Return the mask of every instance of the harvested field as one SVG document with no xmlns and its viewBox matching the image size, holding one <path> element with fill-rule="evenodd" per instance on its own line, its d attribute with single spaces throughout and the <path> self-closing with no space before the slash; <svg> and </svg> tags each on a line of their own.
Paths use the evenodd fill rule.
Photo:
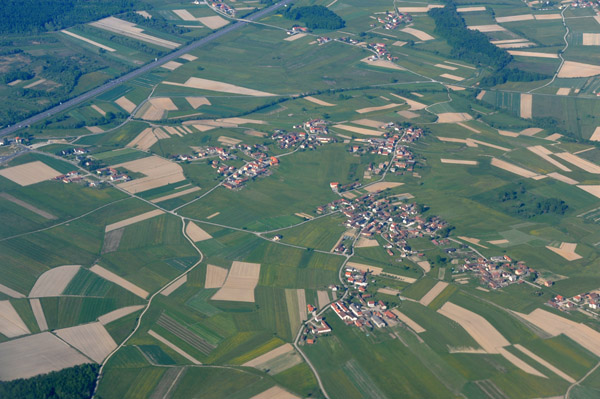
<svg viewBox="0 0 600 399">
<path fill-rule="evenodd" d="M 306 36 L 308 34 L 304 33 L 297 33 L 297 34 L 290 36 L 289 36 L 283 40 L 288 41 L 294 41 L 301 38 Z"/>
<path fill-rule="evenodd" d="M 101 133 L 105 131 L 101 128 L 97 126 L 85 126 L 86 129 L 92 133 Z"/>
<path fill-rule="evenodd" d="M 520 115 L 522 118 L 531 119 L 532 117 L 532 104 L 533 96 L 530 94 L 521 93 L 520 98 Z"/>
<path fill-rule="evenodd" d="M 375 247 L 379 246 L 379 242 L 378 244 L 377 240 L 364 238 L 365 237 L 360 237 L 356 243 L 354 248 L 360 248 Z"/>
<path fill-rule="evenodd" d="M 104 237 L 103 246 L 101 252 L 101 254 L 111 253 L 117 251 L 124 231 L 124 227 L 119 229 L 113 230 L 105 233 Z"/>
<path fill-rule="evenodd" d="M 275 386 L 259 394 L 254 396 L 249 399 L 300 399 L 299 397 L 285 390 L 278 386 Z"/>
<path fill-rule="evenodd" d="M 557 77 L 562 78 L 567 78 L 588 77 L 595 76 L 600 74 L 600 66 L 589 64 L 582 63 L 571 61 L 565 61 L 558 74 Z"/>
<path fill-rule="evenodd" d="M 207 240 L 212 238 L 212 236 L 199 227 L 193 222 L 189 222 L 186 227 L 186 233 L 190 238 L 193 242 L 199 242 Z"/>
<path fill-rule="evenodd" d="M 462 13 L 467 12 L 471 12 L 486 11 L 486 8 L 482 6 L 477 6 L 473 7 L 465 7 L 457 8 L 457 12 Z"/>
<path fill-rule="evenodd" d="M 115 99 L 115 103 L 126 111 L 130 113 L 131 113 L 135 110 L 136 106 L 136 105 L 124 96 L 123 96 L 116 100 Z"/>
<path fill-rule="evenodd" d="M 91 23 L 89 24 L 95 27 L 115 33 L 158 46 L 170 49 L 174 49 L 180 46 L 180 44 L 143 33 L 143 29 L 138 27 L 133 23 L 116 18 L 111 16 Z"/>
<path fill-rule="evenodd" d="M 519 344 L 515 344 L 514 347 L 529 357 L 542 365 L 560 377 L 564 379 L 570 383 L 575 383 L 575 379 L 563 372 L 556 367 L 537 355 L 532 352 L 526 348 Z"/>
<path fill-rule="evenodd" d="M 434 37 L 427 33 L 423 31 L 417 29 L 406 27 L 408 28 L 401 29 L 402 32 L 409 34 L 417 38 L 422 41 L 427 41 L 432 40 L 435 38 Z"/>
<path fill-rule="evenodd" d="M 304 213 L 295 213 L 295 215 L 305 219 L 307 220 L 311 220 L 314 219 L 314 216 Z"/>
<path fill-rule="evenodd" d="M 318 305 L 319 309 L 323 309 L 327 304 L 331 302 L 328 291 L 320 290 L 318 292 L 317 290 Z"/>
<path fill-rule="evenodd" d="M 503 136 L 510 137 L 518 137 L 520 134 L 516 132 L 507 131 L 503 130 L 498 130 L 498 133 Z"/>
<path fill-rule="evenodd" d="M 0 293 L 4 294 L 13 298 L 25 298 L 25 295 L 22 294 L 2 284 L 0 284 Z"/>
<path fill-rule="evenodd" d="M 430 9 L 435 8 L 443 8 L 443 5 L 434 5 L 430 4 L 425 7 L 399 7 L 397 8 L 398 12 L 409 13 L 427 13 Z"/>
<path fill-rule="evenodd" d="M 549 163 L 555 166 L 561 170 L 567 172 L 571 172 L 571 170 L 559 162 L 550 157 L 552 153 L 551 151 L 542 146 L 533 146 L 531 147 L 527 147 L 527 149 L 540 157 Z"/>
<path fill-rule="evenodd" d="M 345 264 L 349 267 L 352 267 L 356 269 L 360 270 L 364 272 L 372 272 L 373 275 L 378 275 L 382 273 L 383 269 L 380 267 L 366 265 L 354 262 L 348 262 Z"/>
<path fill-rule="evenodd" d="M 298 311 L 299 309 L 300 320 L 303 321 L 308 320 L 307 307 L 305 290 L 301 288 L 296 290 L 297 291 Z"/>
<path fill-rule="evenodd" d="M 529 51 L 513 50 L 508 50 L 508 53 L 515 56 L 531 57 L 536 58 L 540 58 L 557 59 L 558 55 L 557 54 L 549 53 L 545 53 Z M 568 62 L 570 61 L 566 61 L 565 64 Z"/>
<path fill-rule="evenodd" d="M 544 130 L 540 128 L 526 128 L 528 129 L 524 129 L 518 134 L 531 137 L 540 132 Z"/>
<path fill-rule="evenodd" d="M 385 190 L 386 189 L 391 189 L 402 185 L 405 183 L 391 182 L 378 182 L 364 187 L 364 189 L 369 192 L 372 193 Z"/>
<path fill-rule="evenodd" d="M 218 141 L 222 144 L 224 144 L 230 146 L 235 146 L 235 145 L 240 143 L 241 141 L 242 140 L 235 139 L 225 136 L 221 136 L 216 140 Z"/>
<path fill-rule="evenodd" d="M 355 120 L 351 121 L 351 123 L 369 127 L 376 128 L 380 128 L 386 124 L 384 123 L 379 121 L 368 119 L 357 119 L 359 120 Z"/>
<path fill-rule="evenodd" d="M 600 44 L 600 33 L 583 33 L 582 36 L 582 44 L 585 46 L 599 46 Z"/>
<path fill-rule="evenodd" d="M 537 176 L 537 174 L 533 172 L 528 170 L 509 163 L 505 161 L 496 158 L 492 158 L 491 165 L 507 171 L 514 174 L 524 177 L 529 178 L 533 178 Z"/>
<path fill-rule="evenodd" d="M 180 18 L 185 21 L 197 21 L 197 17 L 195 17 L 187 10 L 183 9 L 179 9 L 177 10 L 172 10 L 173 14 L 174 13 Z"/>
<path fill-rule="evenodd" d="M 204 105 L 211 105 L 210 101 L 205 97 L 186 97 L 186 99 L 192 108 L 196 109 L 201 106 Z"/>
<path fill-rule="evenodd" d="M 464 80 L 464 78 L 459 76 L 454 75 L 446 73 L 442 74 L 441 73 L 440 77 L 456 81 L 460 81 Z"/>
<path fill-rule="evenodd" d="M 556 95 L 567 96 L 570 94 L 571 88 L 559 88 L 556 93 Z"/>
<path fill-rule="evenodd" d="M 60 266 L 49 270 L 40 275 L 30 292 L 28 297 L 49 297 L 61 295 L 64 290 L 79 270 L 81 266 L 75 265 L 68 265 L 64 266 Z"/>
<path fill-rule="evenodd" d="M 495 45 L 500 48 L 506 49 L 517 48 L 523 48 L 528 47 L 535 46 L 535 43 L 534 43 L 526 41 L 525 42 L 511 43 L 499 44 Z"/>
<path fill-rule="evenodd" d="M 454 113 L 451 112 L 447 113 L 443 113 L 437 114 L 438 118 L 436 122 L 439 123 L 452 123 L 463 122 L 467 121 L 472 120 L 472 116 L 470 114 L 466 113 Z"/>
<path fill-rule="evenodd" d="M 151 211 L 132 217 L 110 224 L 105 227 L 105 232 L 109 232 L 118 229 L 149 219 L 160 215 L 164 213 L 164 211 L 157 209 Z"/>
<path fill-rule="evenodd" d="M 558 14 L 540 14 L 534 15 L 535 19 L 538 20 L 555 20 L 562 19 L 561 15 L 557 13 Z"/>
<path fill-rule="evenodd" d="M 513 22 L 531 20 L 535 19 L 533 18 L 535 17 L 531 14 L 522 14 L 524 15 L 519 15 L 500 17 L 496 17 L 496 22 L 500 23 Z"/>
<path fill-rule="evenodd" d="M 28 378 L 38 375 L 60 370 L 68 367 L 91 362 L 85 357 L 52 334 L 48 332 L 42 333 L 29 336 L 7 342 L 0 343 L 0 380 L 5 381 L 9 381 L 21 378 Z"/>
<path fill-rule="evenodd" d="M 480 239 L 473 238 L 462 236 L 458 236 L 458 238 L 471 244 L 487 249 L 488 248 L 480 244 Z"/>
<path fill-rule="evenodd" d="M 0 197 L 5 199 L 26 209 L 44 218 L 49 220 L 53 220 L 57 218 L 57 217 L 32 205 L 13 196 L 9 194 L 5 193 L 0 193 Z"/>
<path fill-rule="evenodd" d="M 152 330 L 148 330 L 148 334 L 174 351 L 189 361 L 193 364 L 200 365 L 202 363 L 177 346 L 158 334 Z"/>
<path fill-rule="evenodd" d="M 183 196 L 202 190 L 201 189 L 200 187 L 193 187 L 188 189 L 184 190 L 168 195 L 167 195 L 151 200 L 152 203 L 156 203 Z"/>
<path fill-rule="evenodd" d="M 187 274 L 179 278 L 165 289 L 160 292 L 162 296 L 168 296 L 187 282 Z"/>
<path fill-rule="evenodd" d="M 212 288 L 221 288 L 227 278 L 228 270 L 224 268 L 208 264 L 206 273 L 205 282 L 205 288 L 209 289 Z"/>
<path fill-rule="evenodd" d="M 598 127 L 596 127 L 592 135 L 589 139 L 591 141 L 600 141 L 600 126 Z"/>
<path fill-rule="evenodd" d="M 510 243 L 509 242 L 509 240 L 503 239 L 499 239 L 501 240 L 492 240 L 487 242 L 491 244 L 493 245 L 497 245 Z"/>
<path fill-rule="evenodd" d="M 345 198 L 350 199 L 356 198 L 356 195 L 354 193 L 350 192 L 345 192 L 341 195 Z"/>
<path fill-rule="evenodd" d="M 214 300 L 232 301 L 249 302 L 254 302 L 254 290 L 258 282 L 260 271 L 260 264 L 234 261 L 223 286 L 211 299 Z"/>
<path fill-rule="evenodd" d="M 253 367 L 260 370 L 268 370 L 267 372 L 272 375 L 275 375 L 292 367 L 302 362 L 302 358 L 298 355 L 291 344 L 287 343 L 243 364 L 246 367 Z"/>
<path fill-rule="evenodd" d="M 105 114 L 107 113 L 98 106 L 99 105 L 92 104 L 91 107 L 93 109 L 97 112 L 103 116 L 107 115 Z"/>
<path fill-rule="evenodd" d="M 447 84 L 445 86 L 450 89 L 454 91 L 462 91 L 466 90 L 466 88 L 459 86 Z"/>
<path fill-rule="evenodd" d="M 92 45 L 103 49 L 110 52 L 114 52 L 117 51 L 113 48 L 104 45 L 92 40 L 76 34 L 66 30 L 61 30 L 61 32 L 67 35 Z"/>
<path fill-rule="evenodd" d="M 26 89 L 32 88 L 41 84 L 47 81 L 46 80 L 42 78 L 23 87 Z"/>
<path fill-rule="evenodd" d="M 429 262 L 427 261 L 416 261 L 417 265 L 422 268 L 425 273 L 427 273 L 431 270 L 431 266 Z"/>
<path fill-rule="evenodd" d="M 400 295 L 402 293 L 398 290 L 389 288 L 380 288 L 376 291 L 379 293 L 394 296 Z"/>
<path fill-rule="evenodd" d="M 478 165 L 478 163 L 477 161 L 467 160 L 447 159 L 443 158 L 439 160 L 442 162 L 440 163 L 451 164 L 471 165 Z"/>
<path fill-rule="evenodd" d="M 21 79 L 17 79 L 15 80 L 11 81 L 13 82 L 8 83 L 8 86 L 14 86 L 22 82 L 22 80 Z"/>
<path fill-rule="evenodd" d="M 125 146 L 131 148 L 136 148 L 140 149 L 144 151 L 148 151 L 157 141 L 158 143 L 158 138 L 154 133 L 152 128 L 146 128 L 137 136 L 129 143 Z M 158 130 L 157 128 L 153 130 Z"/>
<path fill-rule="evenodd" d="M 459 122 L 456 124 L 466 129 L 475 133 L 481 133 L 480 131 L 464 123 Z"/>
<path fill-rule="evenodd" d="M 427 306 L 448 286 L 448 283 L 441 281 L 440 281 L 435 284 L 419 301 L 422 305 Z"/>
<path fill-rule="evenodd" d="M 421 110 L 427 107 L 427 105 L 398 95 L 391 93 L 389 94 L 393 96 L 401 99 L 405 101 L 410 107 L 410 111 Z"/>
<path fill-rule="evenodd" d="M 144 299 L 150 294 L 146 291 L 114 273 L 98 265 L 93 265 L 89 270 L 94 273 L 103 278 L 116 284 L 138 296 Z"/>
<path fill-rule="evenodd" d="M 182 168 L 176 163 L 157 156 L 151 156 L 146 158 L 136 160 L 112 166 L 115 168 L 124 168 L 133 172 L 145 174 L 146 177 L 135 179 L 127 182 L 121 183 L 117 186 L 133 194 L 149 190 L 155 188 L 185 180 Z"/>
<path fill-rule="evenodd" d="M 550 141 L 555 141 L 561 138 L 562 136 L 562 135 L 558 133 L 555 133 L 543 138 Z"/>
<path fill-rule="evenodd" d="M 61 175 L 62 174 L 40 161 L 35 161 L 24 164 L 8 168 L 0 169 L 0 175 L 22 186 L 27 186 L 47 180 L 49 180 Z"/>
<path fill-rule="evenodd" d="M 375 136 L 379 136 L 383 135 L 384 132 L 375 130 L 358 127 L 342 124 L 338 124 L 331 126 L 334 128 L 342 129 L 348 131 L 364 135 Z"/>
<path fill-rule="evenodd" d="M 600 174 L 600 166 L 599 166 L 576 155 L 566 152 L 559 153 L 553 154 L 556 156 L 564 160 L 589 173 L 596 174 Z"/>
<path fill-rule="evenodd" d="M 162 327 L 197 350 L 207 355 L 216 347 L 205 340 L 186 327 L 164 313 L 162 313 L 158 319 L 156 324 Z"/>
<path fill-rule="evenodd" d="M 207 217 L 206 219 L 209 220 L 219 215 L 220 213 L 221 212 L 216 212 L 212 214 Z"/>
<path fill-rule="evenodd" d="M 30 305 L 32 309 L 37 324 L 41 332 L 42 331 L 48 330 L 48 327 L 44 312 L 41 304 L 39 299 L 35 298 L 36 299 L 30 299 Z"/>
<path fill-rule="evenodd" d="M 178 68 L 184 64 L 174 61 L 168 61 L 168 62 L 160 66 L 163 68 L 172 71 Z"/>
<path fill-rule="evenodd" d="M 356 110 L 357 113 L 366 113 L 394 108 L 399 106 L 403 104 L 390 103 L 383 106 L 373 107 L 369 107 Z"/>
<path fill-rule="evenodd" d="M 419 114 L 406 110 L 402 111 L 398 111 L 397 114 L 407 119 L 413 119 L 419 116 Z"/>
<path fill-rule="evenodd" d="M 229 21 L 219 16 L 211 16 L 209 17 L 205 17 L 197 18 L 197 20 L 209 28 L 213 30 L 218 29 L 230 23 L 229 22 Z"/>
<path fill-rule="evenodd" d="M 488 25 L 487 25 L 468 26 L 468 29 L 475 30 L 479 31 L 483 33 L 492 32 L 505 31 L 507 30 L 503 27 L 497 24 L 490 24 Z"/>
<path fill-rule="evenodd" d="M 199 58 L 190 54 L 185 54 L 179 57 L 187 61 L 193 61 Z"/>
<path fill-rule="evenodd" d="M 439 68 L 454 71 L 458 69 L 459 68 L 445 64 L 435 64 L 434 66 Z"/>
<path fill-rule="evenodd" d="M 171 99 L 167 97 L 168 98 L 153 98 L 148 101 L 140 110 L 141 115 L 141 119 L 153 121 L 160 120 L 164 118 L 168 111 L 173 111 L 178 110 L 177 106 L 173 103 Z"/>
<path fill-rule="evenodd" d="M 56 335 L 62 339 L 70 345 L 74 347 L 99 364 L 105 359 L 107 355 L 115 349 L 117 345 L 113 339 L 101 323 L 95 322 L 87 324 L 58 330 L 55 331 Z"/>
<path fill-rule="evenodd" d="M 397 309 L 393 309 L 392 312 L 397 316 L 399 320 L 405 324 L 410 328 L 417 333 L 422 333 L 426 331 L 424 328 Z"/>
<path fill-rule="evenodd" d="M 222 82 L 194 77 L 190 77 L 185 83 L 179 83 L 164 81 L 163 84 L 212 91 L 245 95 L 254 96 L 274 96 L 274 94 L 246 88 Z"/>
<path fill-rule="evenodd" d="M 545 247 L 550 250 L 564 258 L 569 261 L 577 260 L 583 258 L 575 252 L 577 245 L 576 243 L 570 243 L 562 242 L 559 248 L 548 246 Z"/>
<path fill-rule="evenodd" d="M 476 99 L 481 101 L 485 95 L 486 93 L 486 91 L 485 90 L 481 90 L 478 94 L 476 98 Z"/>
<path fill-rule="evenodd" d="M 371 57 L 367 57 L 360 60 L 363 62 L 374 66 L 385 68 L 398 70 L 402 70 L 402 71 L 406 70 L 405 68 L 391 61 L 379 59 L 373 60 L 372 61 Z"/>
<path fill-rule="evenodd" d="M 0 301 L 0 333 L 8 338 L 12 338 L 31 333 L 21 318 L 12 305 L 9 300 Z"/>
<path fill-rule="evenodd" d="M 117 309 L 113 311 L 98 317 L 98 321 L 103 325 L 105 325 L 144 308 L 144 305 L 137 305 L 133 306 L 129 306 Z"/>
</svg>

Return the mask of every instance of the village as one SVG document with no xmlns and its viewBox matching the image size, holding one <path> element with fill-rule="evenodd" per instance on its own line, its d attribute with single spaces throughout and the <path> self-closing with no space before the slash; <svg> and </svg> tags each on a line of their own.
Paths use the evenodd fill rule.
<svg viewBox="0 0 600 399">
<path fill-rule="evenodd" d="M 400 25 L 405 24 L 411 23 L 413 18 L 409 13 L 405 13 L 393 11 L 386 11 L 383 16 L 379 15 L 375 17 L 379 23 L 381 23 L 386 30 L 392 30 L 397 29 Z"/>
</svg>

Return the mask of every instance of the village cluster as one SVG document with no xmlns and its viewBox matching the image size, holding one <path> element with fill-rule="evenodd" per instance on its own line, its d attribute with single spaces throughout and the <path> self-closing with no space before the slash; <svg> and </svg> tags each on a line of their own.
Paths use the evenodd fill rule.
<svg viewBox="0 0 600 399">
<path fill-rule="evenodd" d="M 546 303 L 548 305 L 562 311 L 578 310 L 597 318 L 599 316 L 598 311 L 600 308 L 600 290 L 594 290 L 596 291 L 582 293 L 569 298 L 557 295 Z"/>
<path fill-rule="evenodd" d="M 384 29 L 391 30 L 397 29 L 401 24 L 407 24 L 412 22 L 412 18 L 411 14 L 392 11 L 386 11 L 385 15 L 376 17 L 379 23 L 383 24 Z"/>
<path fill-rule="evenodd" d="M 530 268 L 522 261 L 515 262 L 507 255 L 495 257 L 488 259 L 480 257 L 474 260 L 469 260 L 457 270 L 460 272 L 466 272 L 468 271 L 476 273 L 479 277 L 482 284 L 492 289 L 502 288 L 514 283 L 522 283 L 524 278 L 529 276 L 536 275 L 536 271 Z M 543 284 L 546 286 L 552 286 L 552 281 L 545 280 Z"/>
<path fill-rule="evenodd" d="M 215 11 L 223 13 L 232 17 L 234 17 L 236 12 L 234 8 L 231 7 L 226 4 L 221 0 L 213 0 L 209 2 L 206 2 L 210 5 L 209 6 L 215 10 Z"/>
<path fill-rule="evenodd" d="M 371 43 L 366 46 L 377 54 L 368 58 L 373 61 L 373 60 L 382 59 L 390 61 L 395 61 L 399 58 L 391 55 L 387 48 L 385 43 Z"/>
</svg>

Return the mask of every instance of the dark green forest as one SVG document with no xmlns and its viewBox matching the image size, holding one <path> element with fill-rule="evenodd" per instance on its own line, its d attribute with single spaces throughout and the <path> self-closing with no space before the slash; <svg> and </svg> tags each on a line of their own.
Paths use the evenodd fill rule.
<svg viewBox="0 0 600 399">
<path fill-rule="evenodd" d="M 557 198 L 548 198 L 540 197 L 528 191 L 524 185 L 520 184 L 518 186 L 500 191 L 497 195 L 497 200 L 499 205 L 502 210 L 511 215 L 527 219 L 537 216 L 547 214 L 564 215 L 570 207 L 562 200 Z"/>
<path fill-rule="evenodd" d="M 309 29 L 323 29 L 332 30 L 339 29 L 345 26 L 345 21 L 335 13 L 324 6 L 315 5 L 311 6 L 296 7 L 290 6 L 284 13 L 284 17 L 291 20 L 303 22 Z"/>
</svg>

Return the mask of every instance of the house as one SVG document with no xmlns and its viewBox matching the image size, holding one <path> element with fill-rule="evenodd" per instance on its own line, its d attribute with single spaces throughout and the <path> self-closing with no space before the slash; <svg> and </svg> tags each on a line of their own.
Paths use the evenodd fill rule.
<svg viewBox="0 0 600 399">
<path fill-rule="evenodd" d="M 313 313 L 311 312 L 315 311 L 315 307 L 310 304 L 307 305 L 308 312 L 309 312 Z"/>
<path fill-rule="evenodd" d="M 375 325 L 376 327 L 381 328 L 386 326 L 386 323 L 378 316 L 373 316 L 371 319 Z"/>
<path fill-rule="evenodd" d="M 336 182 L 331 182 L 330 184 L 330 188 L 335 191 L 337 191 L 339 189 L 340 183 Z"/>
</svg>

